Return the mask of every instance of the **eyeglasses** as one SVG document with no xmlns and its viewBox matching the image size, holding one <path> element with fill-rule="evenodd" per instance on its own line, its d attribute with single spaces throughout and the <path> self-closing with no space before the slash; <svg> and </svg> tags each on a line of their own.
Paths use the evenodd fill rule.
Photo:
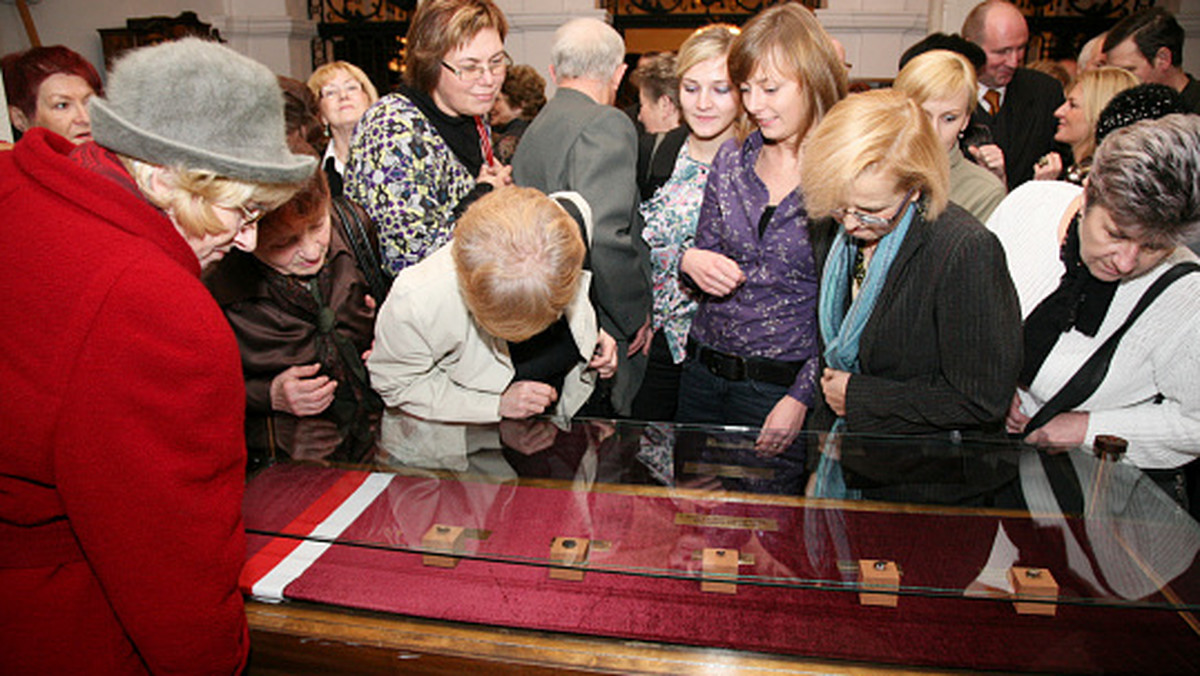
<svg viewBox="0 0 1200 676">
<path fill-rule="evenodd" d="M 320 91 L 321 98 L 333 98 L 343 94 L 349 96 L 363 92 L 362 85 L 356 81 L 351 81 L 340 87 L 332 84 L 322 87 Z"/>
<path fill-rule="evenodd" d="M 244 205 L 238 205 L 237 209 L 241 216 L 242 222 L 241 227 L 247 227 L 256 223 L 264 217 L 267 212 L 264 208 L 258 205 Z"/>
<path fill-rule="evenodd" d="M 851 216 L 863 226 L 875 228 L 893 227 L 903 215 L 904 209 L 916 191 L 914 187 L 904 195 L 894 215 L 890 217 L 882 217 L 847 208 L 841 208 L 833 210 L 832 215 L 839 221 L 844 221 L 846 217 Z"/>
<path fill-rule="evenodd" d="M 503 53 L 494 58 L 486 65 L 474 64 L 456 67 L 442 61 L 441 65 L 457 76 L 459 80 L 465 83 L 474 83 L 479 81 L 486 71 L 495 76 L 499 76 L 505 73 L 513 64 L 512 58 L 507 53 Z"/>
</svg>

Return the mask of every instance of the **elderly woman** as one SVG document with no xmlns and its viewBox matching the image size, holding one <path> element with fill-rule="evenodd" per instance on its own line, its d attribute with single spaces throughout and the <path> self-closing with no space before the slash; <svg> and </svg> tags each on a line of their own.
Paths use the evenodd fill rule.
<svg viewBox="0 0 1200 676">
<path fill-rule="evenodd" d="M 896 78 L 892 87 L 912 97 L 929 117 L 936 133 L 949 158 L 949 200 L 957 204 L 981 222 L 985 221 L 1007 193 L 1005 186 L 993 173 L 966 159 L 961 149 L 959 141 L 970 122 L 972 114 L 978 102 L 975 68 L 965 56 L 948 50 L 933 50 L 921 54 L 908 61 Z"/>
<path fill-rule="evenodd" d="M 1062 179 L 1080 186 L 1089 171 L 1096 144 L 1096 128 L 1101 112 L 1115 95 L 1139 84 L 1137 77 L 1122 68 L 1102 67 L 1084 72 L 1067 91 L 1066 100 L 1054 113 L 1058 121 L 1058 128 L 1054 140 L 1071 145 L 1075 164 L 1064 171 L 1060 155 L 1054 151 L 1041 158 L 1035 167 L 1034 178 L 1040 180 Z"/>
<path fill-rule="evenodd" d="M 95 143 L 78 146 L 44 128 L 34 128 L 0 160 L 0 239 L 0 281 L 11 317 L 0 337 L 5 387 L 0 426 L 12 440 L 0 459 L 0 619 L 0 652 L 6 673 L 241 673 L 248 651 L 246 621 L 237 580 L 246 557 L 240 503 L 245 479 L 244 390 L 233 333 L 198 276 L 232 249 L 254 249 L 258 217 L 287 200 L 315 169 L 315 159 L 291 154 L 285 141 L 282 95 L 271 70 L 218 44 L 190 39 L 132 51 L 114 65 L 106 97 L 89 101 Z M 213 97 L 213 91 L 237 92 L 237 96 Z"/>
<path fill-rule="evenodd" d="M 369 385 L 362 356 L 370 347 L 374 330 L 374 303 L 367 300 L 369 289 L 342 234 L 342 228 L 334 225 L 335 216 L 324 172 L 315 172 L 293 199 L 261 219 L 257 247 L 252 254 L 235 250 L 205 280 L 237 335 L 245 379 L 247 411 L 260 417 L 279 412 L 301 417 L 323 414 L 332 407 L 332 418 L 348 422 L 357 411 L 381 408 Z"/>
<path fill-rule="evenodd" d="M 509 69 L 500 92 L 489 115 L 494 142 L 494 152 L 497 160 L 510 165 L 521 137 L 530 122 L 546 103 L 545 88 L 545 81 L 532 66 L 518 65 Z"/>
<path fill-rule="evenodd" d="M 841 225 L 827 257 L 821 281 L 820 326 L 827 365 L 820 383 L 828 409 L 814 425 L 828 428 L 833 414 L 853 433 L 928 434 L 951 431 L 999 435 L 1020 364 L 1020 314 L 998 239 L 962 209 L 947 202 L 948 169 L 945 150 L 922 108 L 895 89 L 852 95 L 832 109 L 805 145 L 802 185 L 813 217 L 832 215 Z"/>
<path fill-rule="evenodd" d="M 722 144 L 737 137 L 742 110 L 738 93 L 728 74 L 727 57 L 736 33 L 729 25 L 715 25 L 696 30 L 681 46 L 677 60 L 678 96 L 685 124 L 680 140 L 671 144 L 665 142 L 659 147 L 671 156 L 650 197 L 639 205 L 645 223 L 641 235 L 649 246 L 653 286 L 652 339 L 647 345 L 648 368 L 632 410 L 634 419 L 674 421 L 687 338 L 697 306 L 696 294 L 682 283 L 678 273 L 680 257 L 693 244 L 702 201 L 712 162 Z"/>
<path fill-rule="evenodd" d="M 660 135 L 679 127 L 680 121 L 679 82 L 677 72 L 675 54 L 668 52 L 648 56 L 638 66 L 631 77 L 631 81 L 638 87 L 639 97 L 638 119 L 647 134 Z"/>
<path fill-rule="evenodd" d="M 846 72 L 826 33 L 810 11 L 793 2 L 768 8 L 750 20 L 732 43 L 728 64 L 730 78 L 739 88 L 746 111 L 759 127 L 743 142 L 727 141 L 713 159 L 696 229 L 695 246 L 683 253 L 679 269 L 703 294 L 691 330 L 681 379 L 677 421 L 745 425 L 763 428 L 755 443 L 762 453 L 781 453 L 792 445 L 813 402 L 818 373 L 816 314 L 818 271 L 809 214 L 799 185 L 800 149 L 807 133 L 847 91 Z"/>
<path fill-rule="evenodd" d="M 333 61 L 316 69 L 308 80 L 308 87 L 318 102 L 319 120 L 325 127 L 325 133 L 329 140 L 322 162 L 329 183 L 332 197 L 340 197 L 343 193 L 343 180 L 353 131 L 366 110 L 379 99 L 377 90 L 363 71 L 353 64 L 343 61 Z"/>
<path fill-rule="evenodd" d="M 384 425 L 404 413 L 430 422 L 483 423 L 525 418 L 547 412 L 569 419 L 587 399 L 593 389 L 597 370 L 602 378 L 611 376 L 616 366 L 615 342 L 597 327 L 596 314 L 587 298 L 591 274 L 582 269 L 586 246 L 576 221 L 558 204 L 535 189 L 508 187 L 481 198 L 458 221 L 452 242 L 418 265 L 407 268 L 398 276 L 378 318 L 375 347 L 368 361 L 373 385 L 388 406 Z M 581 199 L 577 208 L 590 231 L 590 215 Z"/>
<path fill-rule="evenodd" d="M 1173 114 L 1157 120 L 1142 121 L 1111 133 L 1098 148 L 1086 188 L 1060 183 L 1032 183 L 1011 194 L 988 222 L 1004 243 L 1026 317 L 1024 333 L 1025 359 L 1018 393 L 1008 414 L 1008 429 L 1039 445 L 1062 447 L 1088 446 L 1098 434 L 1116 435 L 1128 441 L 1127 458 L 1153 473 L 1174 496 L 1183 496 L 1182 466 L 1195 458 L 1200 447 L 1200 303 L 1200 275 L 1193 275 L 1196 256 L 1180 244 L 1200 222 L 1200 116 Z"/>
<path fill-rule="evenodd" d="M 454 218 L 474 200 L 491 189 L 511 184 L 511 169 L 495 160 L 484 115 L 492 108 L 512 60 L 503 48 L 508 22 L 492 0 L 430 0 L 419 4 L 406 37 L 407 61 L 404 86 L 396 93 L 386 96 L 364 114 L 353 137 L 346 177 L 346 196 L 364 207 L 377 225 L 384 263 L 393 274 L 425 258 L 450 240 Z"/>
<path fill-rule="evenodd" d="M 77 145 L 92 140 L 91 123 L 86 104 L 92 96 L 103 95 L 104 90 L 96 69 L 80 55 L 64 46 L 37 47 L 7 55 L 0 60 L 10 120 L 19 132 L 24 133 L 35 127 L 43 127 L 68 139 Z"/>
</svg>

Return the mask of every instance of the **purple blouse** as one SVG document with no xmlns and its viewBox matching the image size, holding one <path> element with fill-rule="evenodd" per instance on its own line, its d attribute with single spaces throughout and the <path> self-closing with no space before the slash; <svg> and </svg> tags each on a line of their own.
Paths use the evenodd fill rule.
<svg viewBox="0 0 1200 676">
<path fill-rule="evenodd" d="M 776 208 L 760 239 L 758 225 L 770 199 L 768 190 L 753 168 L 764 143 L 761 134 L 756 131 L 739 146 L 735 139 L 725 143 L 716 155 L 706 187 L 695 238 L 695 247 L 720 253 L 735 261 L 746 276 L 746 282 L 726 298 L 704 296 L 690 331 L 692 338 L 717 350 L 741 356 L 805 362 L 788 394 L 811 408 L 819 369 L 816 314 L 819 279 L 808 231 L 808 216 L 799 189 L 793 190 Z"/>
</svg>

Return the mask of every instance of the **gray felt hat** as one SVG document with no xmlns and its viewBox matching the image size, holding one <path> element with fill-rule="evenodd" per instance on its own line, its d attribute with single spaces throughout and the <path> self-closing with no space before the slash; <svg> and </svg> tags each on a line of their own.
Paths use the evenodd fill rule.
<svg viewBox="0 0 1200 676">
<path fill-rule="evenodd" d="M 283 98 L 276 77 L 267 67 L 217 43 L 190 38 L 134 50 L 117 62 L 110 76 L 105 98 L 93 97 L 90 101 L 92 132 L 98 145 L 153 164 L 213 171 L 220 176 L 252 182 L 289 183 L 301 181 L 313 173 L 317 158 L 290 153 L 286 139 Z"/>
</svg>

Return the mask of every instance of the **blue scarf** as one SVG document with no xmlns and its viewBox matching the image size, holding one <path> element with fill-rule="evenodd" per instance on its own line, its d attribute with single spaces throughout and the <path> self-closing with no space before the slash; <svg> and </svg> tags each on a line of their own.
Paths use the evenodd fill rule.
<svg viewBox="0 0 1200 676">
<path fill-rule="evenodd" d="M 860 374 L 859 343 L 864 329 L 882 292 L 889 270 L 904 241 L 916 209 L 916 204 L 910 204 L 897 227 L 880 240 L 870 261 L 860 292 L 846 311 L 846 298 L 850 291 L 849 277 L 858 251 L 844 230 L 840 229 L 832 245 L 821 281 L 818 316 L 821 335 L 826 347 L 824 357 L 829 368 Z"/>
<path fill-rule="evenodd" d="M 832 245 L 821 280 L 818 315 L 819 330 L 826 347 L 824 355 L 828 368 L 860 374 L 859 349 L 862 333 L 882 292 L 890 268 L 903 244 L 916 210 L 915 203 L 908 206 L 898 226 L 880 240 L 871 259 L 859 293 L 846 311 L 846 298 L 850 291 L 850 274 L 858 251 L 842 227 Z M 844 418 L 839 417 L 830 430 L 818 462 L 811 497 L 854 499 L 861 497 L 861 491 L 849 489 L 845 484 L 840 465 L 840 433 L 845 426 Z"/>
</svg>

